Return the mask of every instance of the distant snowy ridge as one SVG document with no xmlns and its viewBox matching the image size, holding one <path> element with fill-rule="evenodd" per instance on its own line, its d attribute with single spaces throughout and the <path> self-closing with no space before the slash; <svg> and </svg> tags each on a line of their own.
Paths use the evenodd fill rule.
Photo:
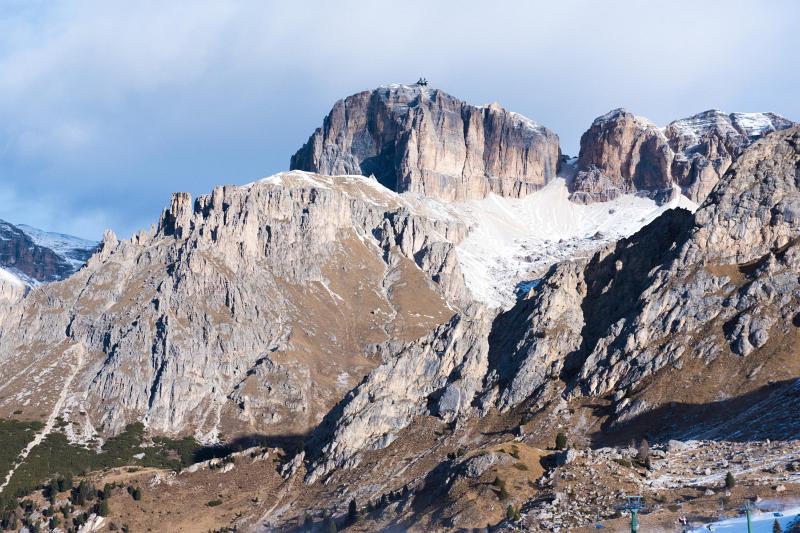
<svg viewBox="0 0 800 533">
<path fill-rule="evenodd" d="M 97 248 L 98 243 L 64 234 L 48 232 L 25 225 L 17 225 L 0 220 L 0 266 L 6 274 L 2 277 L 7 281 L 12 277 L 30 288 L 44 283 L 62 280 L 80 269 Z"/>
<path fill-rule="evenodd" d="M 671 130 L 674 136 L 682 138 L 688 147 L 698 146 L 711 130 L 717 129 L 727 135 L 741 135 L 751 140 L 777 130 L 784 129 L 792 125 L 791 121 L 777 114 L 769 112 L 741 112 L 727 113 L 720 110 L 712 109 L 687 118 L 674 121 L 667 125 L 662 131 Z"/>
<path fill-rule="evenodd" d="M 72 266 L 75 271 L 81 268 L 99 245 L 99 242 L 85 239 L 65 234 L 54 232 L 49 232 L 20 223 L 17 227 L 30 237 L 37 245 L 50 249 L 63 258 Z"/>
</svg>

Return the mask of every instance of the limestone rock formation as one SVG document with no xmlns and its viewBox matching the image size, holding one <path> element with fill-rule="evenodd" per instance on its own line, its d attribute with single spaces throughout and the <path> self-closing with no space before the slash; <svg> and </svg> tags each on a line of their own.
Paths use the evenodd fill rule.
<svg viewBox="0 0 800 533">
<path fill-rule="evenodd" d="M 666 127 L 665 134 L 675 155 L 670 169 L 673 182 L 680 186 L 686 196 L 699 204 L 703 201 L 735 159 L 739 156 L 746 147 L 756 140 L 771 132 L 788 128 L 794 123 L 774 113 L 736 113 L 726 114 L 717 110 L 710 110 L 685 119 L 674 121 Z"/>
<path fill-rule="evenodd" d="M 769 133 L 793 126 L 792 122 L 773 113 L 725 113 L 715 110 L 706 111 L 690 117 L 672 122 L 662 130 L 648 120 L 618 108 L 596 119 L 582 137 L 577 173 L 572 184 L 572 200 L 581 202 L 606 201 L 625 193 L 638 192 L 659 199 L 669 199 L 674 187 L 696 203 L 703 201 L 733 162 L 751 143 Z"/>
<path fill-rule="evenodd" d="M 460 295 L 465 294 L 463 279 L 451 254 L 466 228 L 451 220 L 425 220 L 398 195 L 361 176 L 331 178 L 293 171 L 241 187 L 224 186 L 194 201 L 185 193 L 176 194 L 157 227 L 120 242 L 110 231 L 85 268 L 66 280 L 36 288 L 0 321 L 0 416 L 24 406 L 23 415 L 49 414 L 65 375 L 75 373 L 62 416 L 88 438 L 95 432 L 112 435 L 132 421 L 143 420 L 153 433 L 192 434 L 213 441 L 219 433 L 303 434 L 318 423 L 324 414 L 380 361 L 371 346 L 391 340 L 401 343 L 413 341 L 449 319 Z M 27 385 L 32 378 L 40 385 L 34 391 Z"/>
<path fill-rule="evenodd" d="M 582 273 L 588 295 L 579 303 L 586 325 L 582 332 L 582 346 L 577 356 L 582 362 L 577 382 L 583 394 L 600 395 L 616 390 L 635 388 L 643 379 L 666 367 L 694 358 L 710 361 L 726 353 L 745 355 L 765 346 L 774 334 L 780 338 L 793 330 L 800 292 L 797 238 L 800 234 L 800 220 L 794 215 L 800 189 L 797 174 L 800 163 L 800 128 L 795 127 L 771 135 L 747 148 L 724 179 L 724 186 L 717 187 L 694 217 L 680 210 L 667 213 L 634 236 L 595 256 Z M 572 293 L 572 284 L 564 284 L 562 290 Z M 561 353 L 566 356 L 571 347 L 566 345 Z"/>
<path fill-rule="evenodd" d="M 458 315 L 426 336 L 407 344 L 392 342 L 380 347 L 387 362 L 378 367 L 331 412 L 314 434 L 314 457 L 317 461 L 306 480 L 310 483 L 339 467 L 352 467 L 359 463 L 362 451 L 383 448 L 396 439 L 397 431 L 405 427 L 416 417 L 431 410 L 444 419 L 450 420 L 470 410 L 472 399 L 481 387 L 481 377 L 486 373 L 488 348 L 486 336 L 491 316 L 485 310 L 478 308 L 465 315 Z M 431 396 L 435 396 L 432 407 L 428 404 Z"/>
<path fill-rule="evenodd" d="M 381 183 L 398 192 L 408 191 L 443 200 L 461 200 L 481 198 L 492 192 L 505 196 L 519 197 L 539 188 L 555 177 L 558 170 L 560 153 L 558 135 L 518 114 L 506 111 L 497 104 L 481 107 L 469 105 L 440 90 L 418 85 L 389 85 L 353 95 L 337 102 L 324 121 L 323 126 L 315 131 L 308 141 L 291 159 L 291 168 L 331 175 L 344 174 L 374 175 Z"/>
<path fill-rule="evenodd" d="M 654 195 L 665 190 L 670 191 L 669 167 L 671 163 L 671 152 L 666 139 L 657 126 L 646 119 L 634 115 L 622 109 L 616 109 L 596 119 L 581 138 L 578 171 L 574 181 L 573 201 L 608 201 L 620 195 L 641 191 Z"/>
<path fill-rule="evenodd" d="M 800 126 L 771 134 L 747 148 L 695 216 L 682 209 L 668 211 L 634 235 L 604 249 L 585 262 L 566 262 L 554 266 L 541 282 L 511 310 L 476 322 L 464 313 L 418 344 L 411 344 L 373 371 L 331 414 L 308 479 L 314 480 L 337 467 L 356 465 L 363 450 L 386 446 L 416 416 L 427 413 L 447 420 L 492 409 L 509 410 L 526 401 L 546 401 L 583 396 L 607 396 L 613 403 L 615 420 L 619 423 L 635 421 L 665 401 L 674 401 L 682 367 L 711 365 L 717 358 L 727 362 L 715 372 L 727 372 L 733 377 L 724 383 L 726 393 L 752 390 L 759 382 L 752 371 L 744 377 L 743 357 L 759 359 L 750 368 L 769 367 L 771 379 L 796 376 L 797 363 L 786 365 L 782 350 L 797 350 L 793 340 L 800 321 L 800 260 L 798 207 L 800 203 Z M 695 396 L 713 399 L 721 383 L 694 392 Z M 674 393 L 647 392 L 663 378 Z M 447 383 L 463 385 L 451 390 Z"/>
</svg>

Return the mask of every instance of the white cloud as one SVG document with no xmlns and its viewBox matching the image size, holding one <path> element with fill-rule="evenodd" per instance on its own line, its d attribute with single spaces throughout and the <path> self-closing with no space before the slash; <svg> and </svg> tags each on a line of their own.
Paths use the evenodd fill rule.
<svg viewBox="0 0 800 533">
<path fill-rule="evenodd" d="M 65 233 L 89 239 L 99 240 L 97 228 L 112 227 L 113 217 L 106 210 L 95 207 L 77 210 L 65 203 L 58 197 L 64 194 L 59 191 L 43 196 L 36 196 L 20 195 L 18 189 L 5 186 L 0 183 L 0 206 L 2 206 L 3 219 L 19 223 L 34 222 L 36 227 L 49 231 Z"/>
<path fill-rule="evenodd" d="M 285 167 L 291 153 L 319 123 L 335 98 L 385 82 L 413 80 L 421 74 L 455 95 L 477 103 L 497 101 L 558 131 L 567 152 L 576 152 L 579 135 L 594 117 L 621 105 L 661 123 L 712 107 L 734 110 L 774 110 L 800 119 L 796 90 L 800 78 L 794 65 L 800 39 L 793 27 L 800 13 L 796 2 L 676 1 L 665 3 L 623 1 L 509 2 L 407 0 L 396 4 L 355 0 L 294 2 L 245 1 L 121 2 L 79 1 L 17 2 L 0 6 L 0 185 L 16 190 L 15 202 L 38 206 L 36 196 L 58 198 L 75 212 L 107 212 L 87 219 L 112 226 L 124 235 L 159 211 L 172 189 L 207 190 L 215 183 L 249 179 Z M 10 218 L 11 207 L 0 203 L 0 217 Z"/>
</svg>

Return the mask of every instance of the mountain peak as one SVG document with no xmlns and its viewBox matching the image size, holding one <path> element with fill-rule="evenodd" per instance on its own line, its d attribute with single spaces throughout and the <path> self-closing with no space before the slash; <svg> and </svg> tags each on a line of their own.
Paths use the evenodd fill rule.
<svg viewBox="0 0 800 533">
<path fill-rule="evenodd" d="M 558 170 L 560 151 L 557 135 L 526 117 L 505 110 L 498 105 L 483 107 L 468 104 L 440 90 L 420 85 L 388 84 L 373 90 L 355 94 L 337 102 L 325 119 L 322 127 L 317 129 L 302 148 L 291 159 L 290 168 L 331 175 L 342 174 L 374 175 L 380 183 L 398 192 L 412 192 L 440 200 L 455 201 L 482 198 L 491 193 L 517 197 L 538 189 L 555 177 Z"/>
</svg>

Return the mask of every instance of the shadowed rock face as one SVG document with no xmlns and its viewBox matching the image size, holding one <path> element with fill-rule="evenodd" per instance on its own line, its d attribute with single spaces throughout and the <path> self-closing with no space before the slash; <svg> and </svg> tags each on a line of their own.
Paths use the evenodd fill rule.
<svg viewBox="0 0 800 533">
<path fill-rule="evenodd" d="M 50 249 L 36 244 L 27 234 L 17 227 L 4 221 L 0 221 L 0 266 L 8 267 L 30 279 L 41 282 L 47 282 L 62 279 L 74 272 L 72 266 L 63 258 Z"/>
<path fill-rule="evenodd" d="M 661 129 L 645 118 L 636 116 L 623 109 L 617 109 L 596 119 L 582 137 L 577 174 L 572 184 L 572 200 L 582 202 L 607 201 L 626 193 L 644 193 L 656 199 L 668 199 L 677 189 L 697 204 L 702 202 L 734 161 L 748 145 L 768 133 L 792 127 L 792 122 L 773 113 L 726 113 L 712 110 L 670 123 L 666 128 Z"/>
<path fill-rule="evenodd" d="M 506 111 L 496 104 L 480 107 L 469 105 L 440 90 L 419 86 L 391 85 L 356 94 L 337 102 L 322 125 L 291 159 L 291 168 L 331 175 L 344 174 L 374 175 L 381 183 L 398 192 L 408 191 L 443 200 L 461 200 L 481 198 L 492 192 L 505 196 L 522 196 L 542 186 L 557 174 L 560 153 L 558 135 L 518 114 Z"/>
</svg>

